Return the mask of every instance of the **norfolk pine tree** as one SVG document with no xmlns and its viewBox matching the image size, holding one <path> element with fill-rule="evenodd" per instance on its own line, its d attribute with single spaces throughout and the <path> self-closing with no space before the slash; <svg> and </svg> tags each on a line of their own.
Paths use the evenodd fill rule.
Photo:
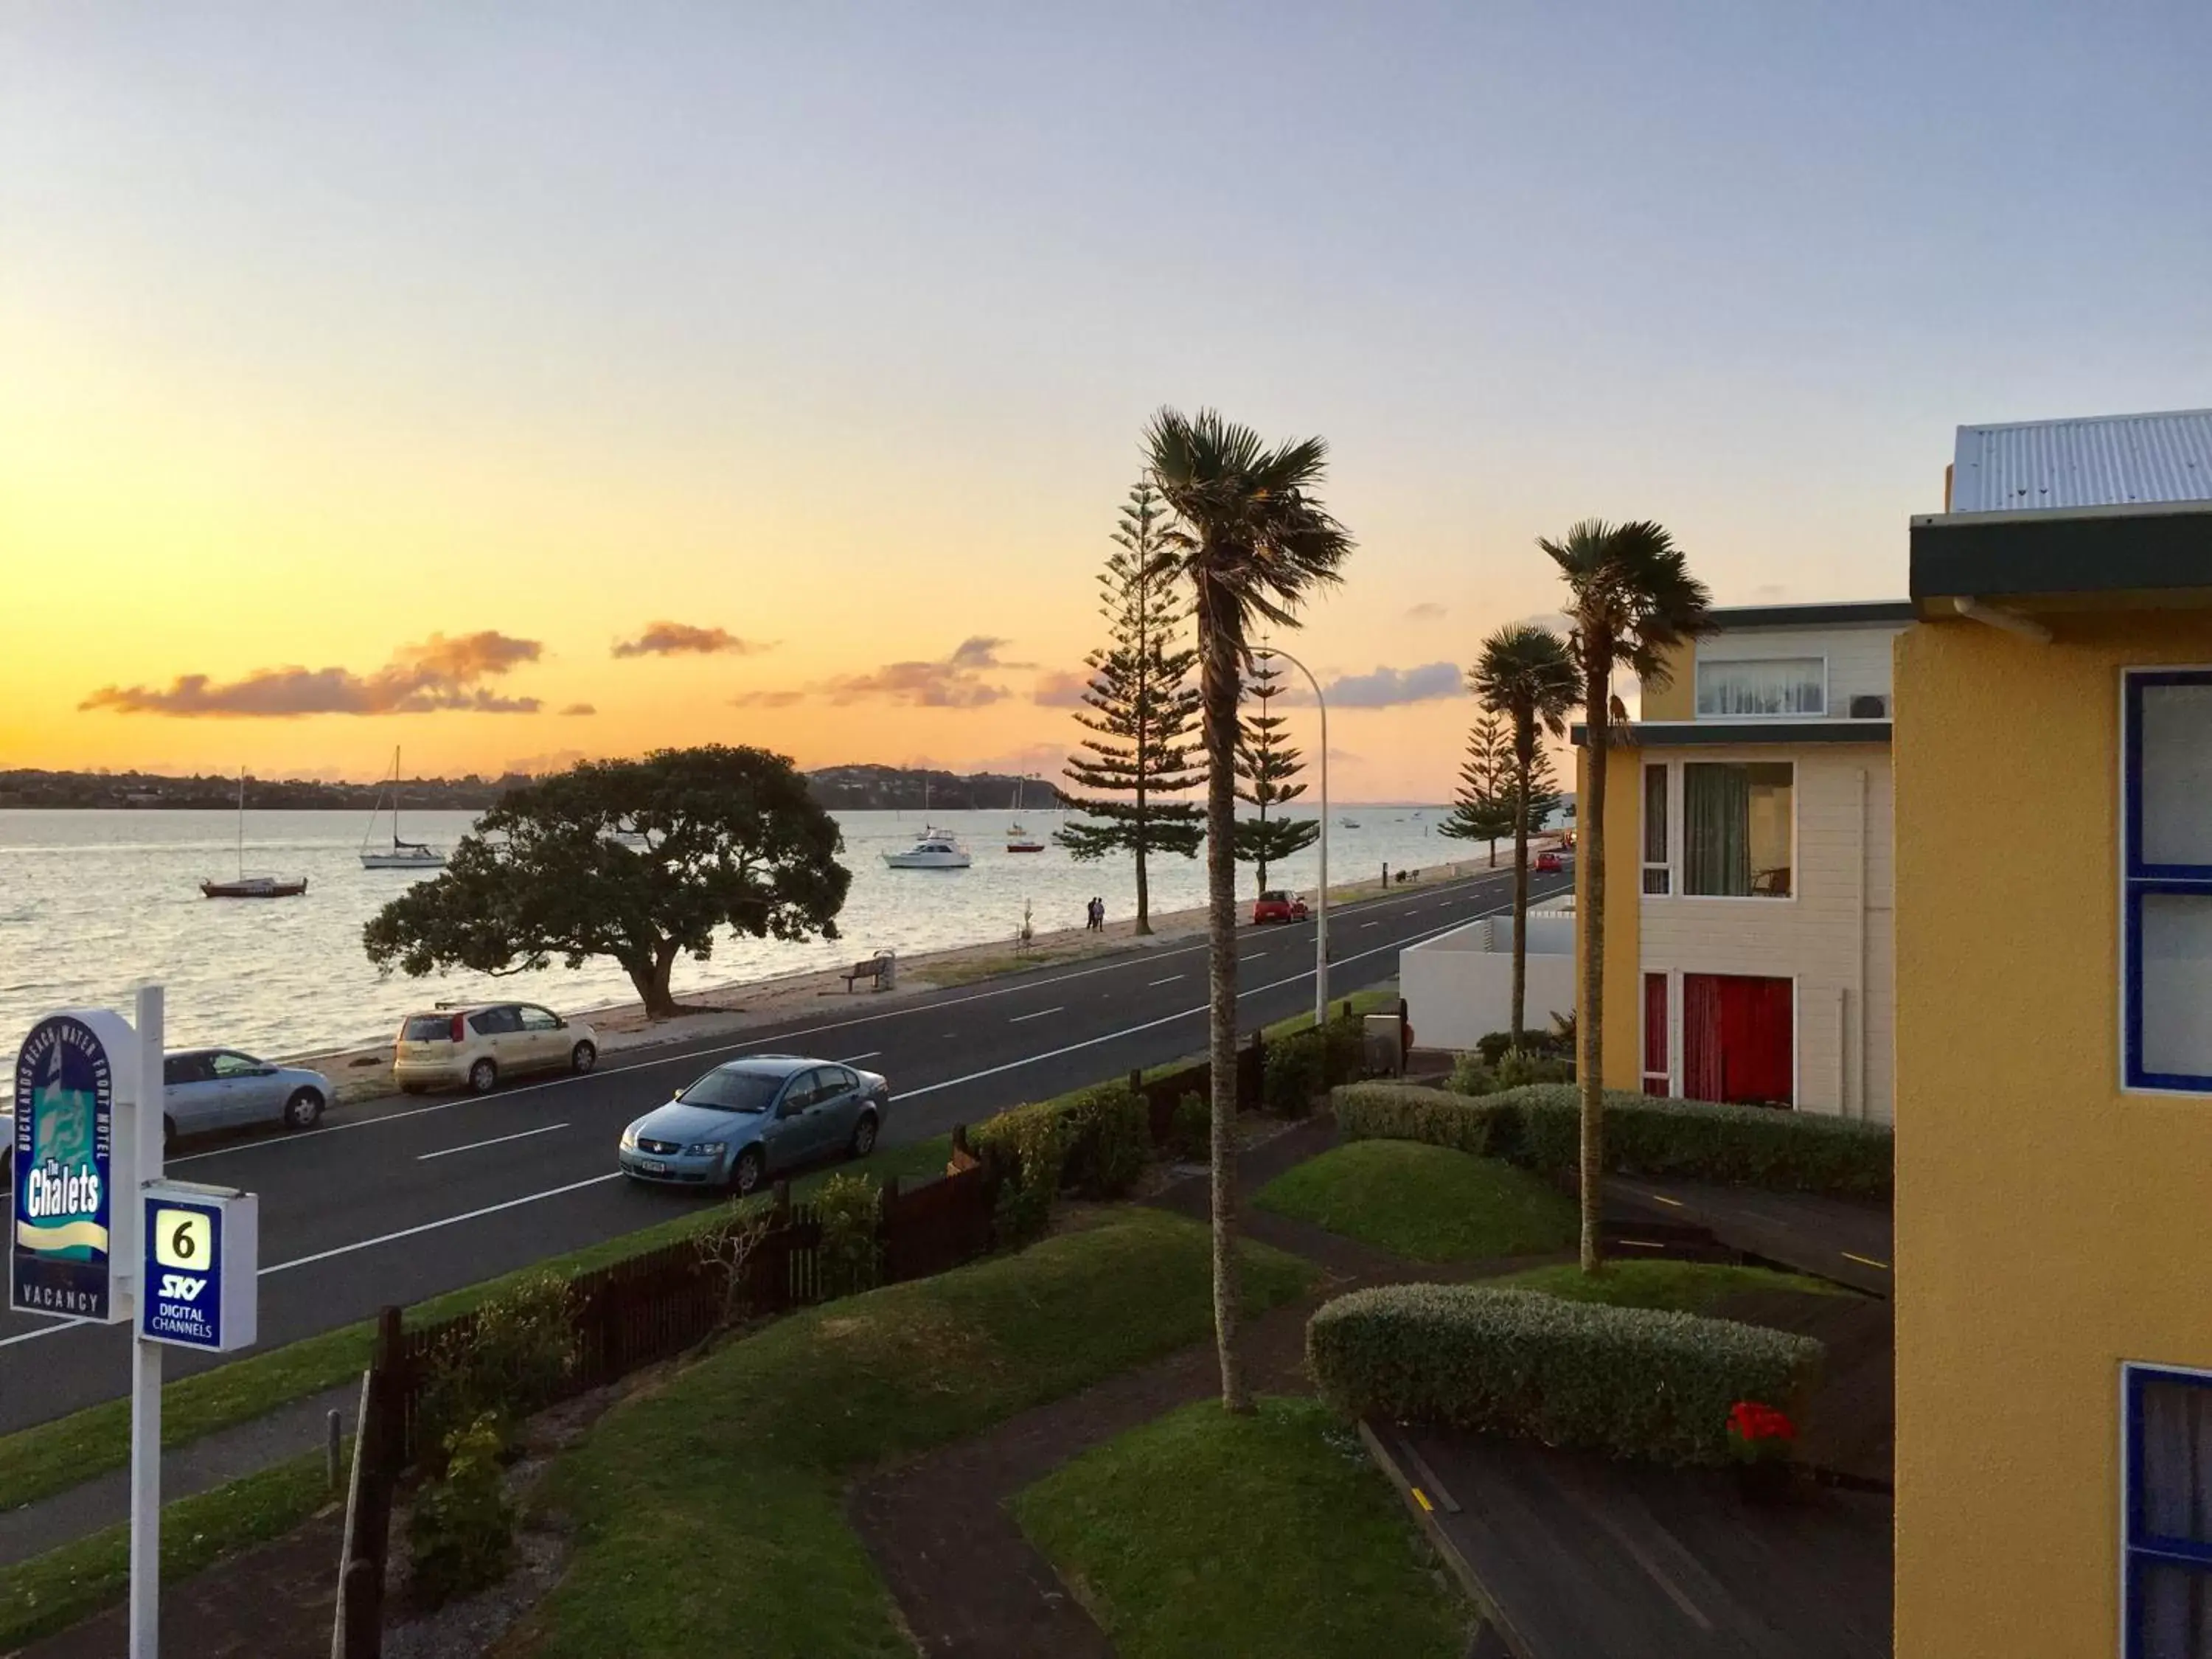
<svg viewBox="0 0 2212 1659">
<path fill-rule="evenodd" d="M 1188 609 L 1177 587 L 1175 555 L 1163 542 L 1164 517 L 1158 495 L 1149 482 L 1139 482 L 1132 490 L 1112 539 L 1118 544 L 1099 577 L 1109 643 L 1085 658 L 1090 675 L 1077 720 L 1096 735 L 1081 739 L 1084 753 L 1072 757 L 1064 775 L 1084 793 L 1072 803 L 1086 818 L 1068 822 L 1054 836 L 1077 860 L 1097 860 L 1126 848 L 1133 859 L 1135 879 L 1134 933 L 1150 934 L 1147 854 L 1158 852 L 1194 857 L 1203 837 L 1202 808 L 1195 802 L 1164 798 L 1192 789 L 1204 781 L 1204 770 L 1194 763 L 1200 693 L 1188 679 L 1198 654 L 1182 633 Z"/>
<path fill-rule="evenodd" d="M 1495 867 L 1498 842 L 1514 835 L 1514 760 L 1510 736 L 1503 716 L 1485 713 L 1471 730 L 1468 758 L 1461 769 L 1461 788 L 1454 799 L 1452 813 L 1437 827 L 1438 833 L 1449 838 L 1487 843 L 1490 866 Z"/>
<path fill-rule="evenodd" d="M 1257 817 L 1239 819 L 1235 831 L 1237 860 L 1256 864 L 1258 890 L 1266 890 L 1268 865 L 1283 861 L 1317 841 L 1321 829 L 1318 820 L 1268 817 L 1269 810 L 1304 795 L 1306 785 L 1293 781 L 1303 769 L 1301 751 L 1283 741 L 1286 717 L 1271 713 L 1272 699 L 1280 692 L 1280 672 L 1271 665 L 1263 646 L 1249 673 L 1245 695 L 1257 705 L 1257 712 L 1245 715 L 1239 728 L 1236 770 L 1240 782 L 1237 797 L 1258 809 Z"/>
</svg>

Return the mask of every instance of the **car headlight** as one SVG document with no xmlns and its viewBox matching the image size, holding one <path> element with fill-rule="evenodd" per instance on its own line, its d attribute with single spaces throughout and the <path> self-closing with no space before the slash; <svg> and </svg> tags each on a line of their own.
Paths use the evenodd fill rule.
<svg viewBox="0 0 2212 1659">
<path fill-rule="evenodd" d="M 619 1144 L 622 1148 L 635 1150 L 636 1144 L 636 1125 L 633 1124 L 625 1127 L 621 1135 Z"/>
<path fill-rule="evenodd" d="M 726 1150 L 726 1143 L 721 1140 L 690 1144 L 686 1149 L 688 1153 L 699 1156 L 719 1156 Z"/>
</svg>

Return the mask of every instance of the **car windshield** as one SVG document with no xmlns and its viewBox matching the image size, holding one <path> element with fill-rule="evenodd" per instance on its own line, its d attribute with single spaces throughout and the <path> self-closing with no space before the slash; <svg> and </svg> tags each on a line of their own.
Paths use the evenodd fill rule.
<svg viewBox="0 0 2212 1659">
<path fill-rule="evenodd" d="M 783 1076 L 720 1068 L 705 1075 L 676 1097 L 685 1104 L 734 1112 L 764 1113 L 774 1102 L 785 1080 Z"/>
<path fill-rule="evenodd" d="M 441 1014 L 410 1016 L 406 1021 L 403 1034 L 404 1041 L 422 1042 L 445 1040 L 449 1035 L 452 1021 L 451 1016 Z"/>
</svg>

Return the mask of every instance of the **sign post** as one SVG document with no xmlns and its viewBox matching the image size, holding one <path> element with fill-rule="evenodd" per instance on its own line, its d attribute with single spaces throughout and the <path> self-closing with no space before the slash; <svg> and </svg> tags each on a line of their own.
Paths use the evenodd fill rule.
<svg viewBox="0 0 2212 1659">
<path fill-rule="evenodd" d="M 130 1548 L 129 1659 L 157 1659 L 159 1632 L 162 1356 L 160 1346 L 142 1339 L 134 1342 L 131 1407 L 131 1527 Z M 140 1185 L 162 1177 L 164 1164 L 164 1082 L 165 1013 L 163 988 L 143 985 L 137 993 L 137 1067 L 132 1155 L 137 1179 L 126 1191 L 121 1204 L 130 1218 L 131 1246 L 137 1246 L 141 1223 Z M 138 1307 L 143 1310 L 148 1286 L 137 1247 L 122 1259 L 131 1265 Z"/>
</svg>

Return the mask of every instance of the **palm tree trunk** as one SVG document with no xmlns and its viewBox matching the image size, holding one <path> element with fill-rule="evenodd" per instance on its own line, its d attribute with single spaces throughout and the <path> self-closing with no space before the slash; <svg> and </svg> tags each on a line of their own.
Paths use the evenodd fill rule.
<svg viewBox="0 0 2212 1659">
<path fill-rule="evenodd" d="M 1514 857 L 1514 930 L 1510 1030 L 1512 1050 L 1521 1051 L 1524 1039 L 1526 975 L 1526 933 L 1528 904 L 1528 807 L 1530 774 L 1533 769 L 1534 717 L 1516 719 L 1516 813 Z"/>
<path fill-rule="evenodd" d="M 1207 641 L 1202 666 L 1205 737 L 1209 762 L 1206 799 L 1209 951 L 1212 1276 L 1217 1343 L 1224 1409 L 1239 1413 L 1252 1411 L 1235 1346 L 1241 1307 L 1235 1250 L 1236 1174 L 1234 1129 L 1237 1103 L 1237 1059 L 1234 751 L 1239 676 L 1233 641 L 1216 637 Z"/>
<path fill-rule="evenodd" d="M 1586 662 L 1586 774 L 1590 788 L 1577 834 L 1577 866 L 1585 876 L 1577 902 L 1577 923 L 1585 943 L 1577 1017 L 1577 1073 L 1581 1095 L 1579 1179 L 1581 1267 L 1586 1273 L 1596 1273 L 1603 1265 L 1599 1229 L 1602 1208 L 1603 1133 L 1603 1018 L 1606 795 L 1610 734 L 1610 652 L 1591 651 Z"/>
</svg>

